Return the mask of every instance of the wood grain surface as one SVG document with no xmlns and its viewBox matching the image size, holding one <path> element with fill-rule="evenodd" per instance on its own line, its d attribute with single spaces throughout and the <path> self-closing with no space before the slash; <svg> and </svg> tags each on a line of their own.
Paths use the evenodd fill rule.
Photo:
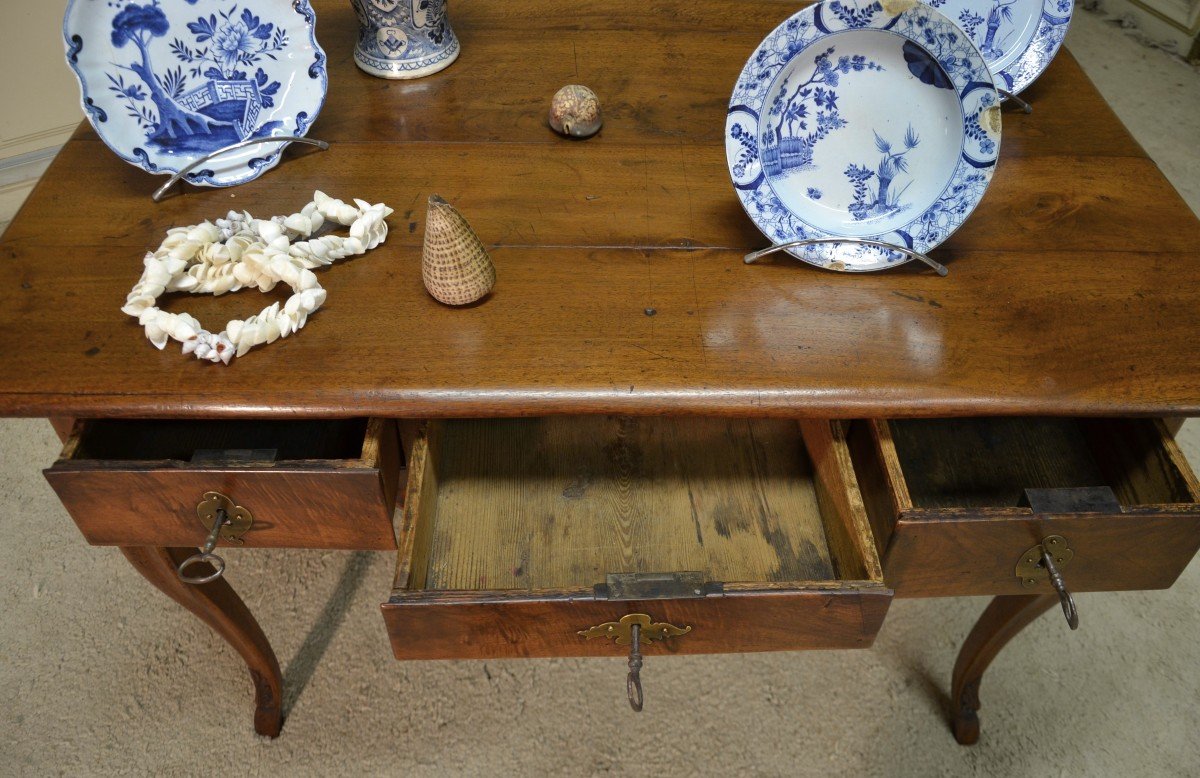
<svg viewBox="0 0 1200 778">
<path fill-rule="evenodd" d="M 597 656 L 627 656 L 628 648 L 608 639 L 585 639 L 576 633 L 633 613 L 647 613 L 655 620 L 694 628 L 684 636 L 642 644 L 645 655 L 717 653 L 870 647 L 891 602 L 891 592 L 878 583 L 856 588 L 824 587 L 814 583 L 810 588 L 782 590 L 748 587 L 695 599 L 614 602 L 592 599 L 591 591 L 515 593 L 455 592 L 453 599 L 444 592 L 429 592 L 409 597 L 395 596 L 381 607 L 396 659 Z"/>
<path fill-rule="evenodd" d="M 831 518 L 825 522 L 831 557 L 840 578 L 882 581 L 882 571 L 860 489 L 854 470 L 846 436 L 846 426 L 843 422 L 823 420 L 801 420 L 800 425 L 805 445 L 812 463 L 814 485 L 823 515 Z"/>
<path fill-rule="evenodd" d="M 793 420 L 690 419 L 592 416 L 523 420 L 430 422 L 413 443 L 394 594 L 381 608 L 397 659 L 612 655 L 626 649 L 580 638 L 576 632 L 638 611 L 694 630 L 685 637 L 647 646 L 648 653 L 703 653 L 869 646 L 890 603 L 891 592 L 884 586 L 840 426 L 814 421 L 799 428 Z M 698 571 L 722 586 L 700 598 L 610 602 L 593 589 L 610 572 L 677 572 Z"/>
<path fill-rule="evenodd" d="M 902 420 L 888 424 L 912 502 L 915 508 L 987 508 L 1018 507 L 1027 488 L 1069 488 L 1114 485 L 1101 470 L 1087 440 L 1074 419 L 1001 418 L 995 419 Z"/>
<path fill-rule="evenodd" d="M 437 472 L 438 494 L 422 519 L 434 525 L 425 589 L 563 589 L 604 583 L 607 573 L 699 571 L 715 582 L 805 581 L 834 579 L 826 524 L 840 525 L 846 518 L 821 515 L 813 475 L 796 423 L 786 420 L 661 419 L 594 416 L 520 420 L 443 422 L 428 466 Z M 851 572 L 862 566 L 851 555 L 844 564 Z"/>
<path fill-rule="evenodd" d="M 1028 590 L 1014 574 L 1021 555 L 1050 535 L 1064 536 L 1075 557 L 1060 571 L 1072 592 L 1159 589 L 1171 586 L 1200 548 L 1200 489 L 1182 454 L 1160 420 L 974 419 L 855 423 L 851 433 L 851 449 L 883 561 L 884 579 L 901 597 L 1026 594 L 1052 591 L 1047 580 Z M 1024 488 L 1066 488 L 1110 485 L 1124 510 L 1119 513 L 1038 514 L 1019 505 Z"/>
<path fill-rule="evenodd" d="M 721 136 L 728 95 L 747 55 L 794 7 L 779 3 L 587 2 L 563 8 L 544 0 L 514 8 L 464 1 L 450 10 L 464 50 L 451 68 L 418 82 L 389 82 L 359 73 L 350 57 L 356 22 L 347 2 L 320 0 L 318 34 L 330 57 L 330 98 L 310 134 L 334 142 L 329 153 L 290 149 L 278 169 L 234 189 L 191 189 L 155 205 L 147 197 L 160 181 L 111 155 L 86 126 L 67 145 L 0 241 L 0 413 L 11 415 L 174 416 L 501 416 L 585 412 L 835 417 L 1009 414 L 1179 414 L 1199 412 L 1200 224 L 1064 51 L 1027 94 L 1038 107 L 1031 116 L 1006 111 L 1000 164 L 993 184 L 975 215 L 935 254 L 952 272 L 943 280 L 913 267 L 859 277 L 818 271 L 788 259 L 744 267 L 740 255 L 766 243 L 738 205 L 726 171 Z M 221 369 L 151 347 L 119 306 L 166 229 L 243 208 L 261 215 L 292 212 L 317 189 L 394 205 L 389 241 L 371 254 L 320 273 L 330 300 L 303 332 Z M 434 192 L 458 206 L 492 250 L 499 278 L 494 296 L 478 306 L 453 311 L 429 299 L 419 280 L 424 201 Z M 547 102 L 558 85 L 585 82 L 599 92 L 607 118 L 601 134 L 585 143 L 560 139 L 544 125 Z M 213 329 L 262 308 L 262 296 L 245 292 L 221 298 L 168 299 L 168 310 L 188 309 Z"/>
<path fill-rule="evenodd" d="M 241 540 L 246 547 L 286 547 L 389 550 L 396 547 L 392 519 L 400 463 L 394 422 L 374 419 L 323 433 L 333 423 L 169 423 L 81 422 L 65 445 L 61 458 L 43 472 L 87 540 L 94 545 L 149 546 L 202 545 L 209 531 L 197 519 L 196 507 L 207 491 L 218 491 L 251 512 L 255 520 Z M 232 439 L 252 449 L 259 438 L 280 444 L 281 458 L 265 463 L 193 462 L 190 455 L 197 448 L 215 448 Z M 347 447 L 345 433 L 358 429 L 357 443 Z M 322 453 L 348 455 L 356 458 L 318 458 Z M 114 424 L 124 437 L 111 439 Z M 239 430 L 256 424 L 266 431 Z"/>
</svg>

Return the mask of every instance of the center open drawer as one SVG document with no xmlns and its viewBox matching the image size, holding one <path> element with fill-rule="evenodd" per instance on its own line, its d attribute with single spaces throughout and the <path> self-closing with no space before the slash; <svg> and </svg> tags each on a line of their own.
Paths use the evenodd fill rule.
<svg viewBox="0 0 1200 778">
<path fill-rule="evenodd" d="M 646 652 L 710 653 L 870 646 L 890 603 L 840 424 L 775 420 L 594 417 L 430 422 L 413 441 L 394 592 L 381 609 L 397 659 L 569 656 L 623 654 L 628 650 L 608 639 L 588 639 L 579 633 L 638 613 L 688 632 L 644 645 Z"/>
</svg>

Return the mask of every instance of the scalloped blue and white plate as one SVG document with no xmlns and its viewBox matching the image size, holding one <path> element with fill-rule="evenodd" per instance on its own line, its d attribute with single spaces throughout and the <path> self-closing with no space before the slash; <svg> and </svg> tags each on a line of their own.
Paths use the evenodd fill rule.
<svg viewBox="0 0 1200 778">
<path fill-rule="evenodd" d="M 1062 44 L 1070 23 L 1074 5 L 1073 0 L 922 0 L 957 23 L 968 34 L 979 49 L 1001 88 L 1013 94 L 1018 94 L 1031 84 L 1049 66 Z"/>
<path fill-rule="evenodd" d="M 798 11 L 768 35 L 749 58 L 734 88 L 726 121 L 727 162 L 737 195 L 753 221 L 774 244 L 798 240 L 845 237 L 877 240 L 924 253 L 943 242 L 974 210 L 991 180 L 1000 148 L 1000 106 L 993 78 L 980 52 L 956 25 L 941 14 L 912 0 L 887 3 L 831 0 Z M 873 271 L 903 263 L 908 258 L 899 252 L 853 244 L 837 244 L 789 250 L 795 257 L 821 267 L 845 271 Z"/>
<path fill-rule="evenodd" d="M 326 57 L 314 38 L 315 15 L 308 1 L 233 0 L 70 0 L 63 27 L 68 62 L 80 82 L 82 104 L 90 122 L 105 143 L 123 159 L 151 173 L 172 174 L 212 152 L 235 143 L 271 136 L 304 135 L 321 110 L 327 88 Z M 283 145 L 265 142 L 224 154 L 185 177 L 193 185 L 229 186 L 252 180 L 278 163 Z"/>
</svg>

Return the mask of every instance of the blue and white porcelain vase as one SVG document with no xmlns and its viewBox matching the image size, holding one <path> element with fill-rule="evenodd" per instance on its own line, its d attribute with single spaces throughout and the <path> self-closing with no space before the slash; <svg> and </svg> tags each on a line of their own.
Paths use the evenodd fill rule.
<svg viewBox="0 0 1200 778">
<path fill-rule="evenodd" d="M 408 79 L 421 77 L 443 70 L 458 57 L 460 45 L 446 18 L 444 0 L 351 0 L 359 18 L 359 34 L 353 57 L 359 68 L 374 76 L 393 79 Z"/>
</svg>

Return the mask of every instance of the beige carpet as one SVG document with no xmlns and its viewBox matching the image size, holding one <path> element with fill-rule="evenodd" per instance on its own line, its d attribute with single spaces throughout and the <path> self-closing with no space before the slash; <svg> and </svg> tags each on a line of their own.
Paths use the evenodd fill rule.
<svg viewBox="0 0 1200 778">
<path fill-rule="evenodd" d="M 1193 564 L 1174 588 L 1165 592 L 1080 595 L 1081 629 L 1072 634 L 1054 611 L 1017 638 L 984 680 L 983 741 L 971 749 L 955 745 L 943 719 L 949 675 L 959 644 L 987 600 L 979 598 L 895 602 L 873 650 L 648 659 L 644 674 L 648 706 L 642 716 L 631 714 L 623 697 L 624 662 L 616 659 L 398 663 L 391 658 L 377 607 L 389 590 L 394 559 L 387 553 L 277 551 L 229 552 L 230 575 L 274 643 L 285 673 L 287 720 L 282 737 L 273 742 L 252 735 L 249 680 L 237 656 L 202 625 L 145 583 L 115 550 L 86 546 L 38 472 L 59 449 L 46 421 L 25 420 L 0 423 L 0 495 L 7 519 L 0 551 L 0 774 L 382 774 L 745 774 L 931 775 L 976 772 L 998 775 L 1099 775 L 1194 774 L 1200 761 L 1195 712 L 1200 683 L 1200 567 Z M 1200 466 L 1200 431 L 1193 422 L 1186 442 L 1193 461 Z"/>
<path fill-rule="evenodd" d="M 249 679 L 233 650 L 141 579 L 115 550 L 87 547 L 39 474 L 59 448 L 44 420 L 0 421 L 0 502 L 4 509 L 0 566 L 0 774 L 377 775 L 599 774 L 934 775 L 1189 775 L 1200 770 L 1196 710 L 1200 689 L 1200 569 L 1194 563 L 1169 592 L 1080 595 L 1082 628 L 1073 634 L 1054 612 L 1019 636 L 984 679 L 983 741 L 971 749 L 955 745 L 943 719 L 949 676 L 958 646 L 986 602 L 983 598 L 895 602 L 873 650 L 649 659 L 644 672 L 648 707 L 639 717 L 624 702 L 622 660 L 579 660 L 398 663 L 391 659 L 377 607 L 389 590 L 394 559 L 387 553 L 229 552 L 230 575 L 273 642 L 285 672 L 287 720 L 282 737 L 272 743 L 252 735 Z M 1200 124 L 1200 75 L 1160 53 L 1141 48 L 1099 18 L 1080 13 L 1070 44 L 1143 143 L 1196 206 L 1199 161 L 1193 129 Z M 1200 468 L 1200 430 L 1194 421 L 1184 442 L 1194 465 Z"/>
</svg>

